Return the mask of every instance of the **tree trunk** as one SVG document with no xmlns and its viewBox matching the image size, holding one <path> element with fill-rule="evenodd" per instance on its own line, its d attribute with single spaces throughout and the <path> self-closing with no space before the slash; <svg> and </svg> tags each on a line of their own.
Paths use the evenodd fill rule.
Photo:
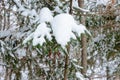
<svg viewBox="0 0 120 80">
<path fill-rule="evenodd" d="M 84 0 L 78 0 L 78 6 L 82 8 L 84 7 Z"/>
<path fill-rule="evenodd" d="M 67 79 L 68 67 L 68 62 L 69 58 L 67 54 L 66 53 L 65 60 L 65 65 L 64 69 L 65 67 L 64 74 L 64 80 L 68 80 Z"/>
<path fill-rule="evenodd" d="M 65 67 L 64 74 L 64 80 L 67 80 L 68 68 L 69 60 L 69 56 L 68 56 L 70 49 L 70 45 L 68 43 L 67 48 L 67 52 L 68 52 L 65 56 L 65 65 L 64 69 Z M 74 0 L 70 0 L 70 9 L 69 14 L 72 14 L 72 1 Z"/>
<path fill-rule="evenodd" d="M 11 28 L 10 27 L 10 14 L 11 2 L 9 1 L 8 0 L 9 6 L 7 13 L 7 29 Z"/>
<path fill-rule="evenodd" d="M 82 56 L 81 64 L 83 68 L 81 71 L 83 75 L 85 75 L 87 70 L 87 51 L 86 47 L 87 49 L 86 44 L 87 44 L 86 40 L 86 36 L 87 35 L 83 34 L 81 36 L 82 40 L 81 38 L 82 42 L 82 53 L 81 58 Z"/>
<path fill-rule="evenodd" d="M 4 13 L 4 21 L 3 26 L 3 30 L 6 30 L 6 13 L 4 1 L 3 2 Z"/>
<path fill-rule="evenodd" d="M 81 38 L 82 42 L 82 53 L 81 58 L 82 56 L 81 63 L 81 64 L 83 68 L 81 71 L 82 74 L 85 75 L 87 70 L 87 51 L 86 44 L 87 46 L 86 36 L 87 35 L 83 34 L 81 36 L 82 40 Z M 84 0 L 78 0 L 78 3 L 79 7 L 84 8 Z M 85 24 L 85 16 L 81 16 L 82 18 L 81 17 L 81 22 L 84 26 Z"/>
</svg>

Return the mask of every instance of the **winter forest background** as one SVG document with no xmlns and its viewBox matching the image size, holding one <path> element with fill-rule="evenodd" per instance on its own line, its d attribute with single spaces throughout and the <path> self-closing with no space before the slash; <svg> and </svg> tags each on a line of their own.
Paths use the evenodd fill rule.
<svg viewBox="0 0 120 80">
<path fill-rule="evenodd" d="M 120 0 L 0 0 L 0 80 L 120 80 Z"/>
</svg>

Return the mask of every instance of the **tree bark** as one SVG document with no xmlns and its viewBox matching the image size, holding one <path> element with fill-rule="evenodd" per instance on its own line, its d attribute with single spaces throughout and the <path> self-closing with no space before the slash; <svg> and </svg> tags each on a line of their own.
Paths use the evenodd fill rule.
<svg viewBox="0 0 120 80">
<path fill-rule="evenodd" d="M 78 6 L 82 8 L 84 7 L 84 0 L 78 0 Z"/>
<path fill-rule="evenodd" d="M 4 12 L 3 18 L 4 17 L 3 29 L 4 31 L 6 28 L 6 15 L 5 4 L 3 0 L 2 6 L 3 4 Z"/>
<path fill-rule="evenodd" d="M 68 67 L 68 62 L 69 58 L 67 54 L 66 53 L 65 60 L 65 65 L 64 69 L 65 67 L 64 74 L 64 80 L 68 80 L 67 79 Z"/>
<path fill-rule="evenodd" d="M 86 45 L 87 45 L 86 39 L 86 35 L 84 34 L 81 35 L 82 39 L 81 38 L 82 42 L 82 56 L 81 54 L 82 57 L 81 64 L 83 68 L 81 71 L 83 75 L 85 75 L 87 70 L 87 51 L 86 47 L 87 49 Z"/>
<path fill-rule="evenodd" d="M 9 5 L 9 7 L 7 13 L 7 29 L 11 28 L 10 27 L 10 11 L 11 5 L 11 1 L 8 1 Z"/>
<path fill-rule="evenodd" d="M 82 56 L 81 63 L 81 64 L 83 68 L 81 71 L 82 74 L 85 75 L 86 75 L 87 67 L 87 46 L 86 48 L 87 42 L 86 35 L 84 34 L 81 35 L 81 39 L 82 45 L 81 43 L 82 47 L 82 51 L 81 58 Z M 78 3 L 79 7 L 84 8 L 84 0 L 78 0 Z M 81 16 L 82 18 L 81 17 L 81 22 L 84 26 L 85 24 L 85 16 Z"/>
</svg>

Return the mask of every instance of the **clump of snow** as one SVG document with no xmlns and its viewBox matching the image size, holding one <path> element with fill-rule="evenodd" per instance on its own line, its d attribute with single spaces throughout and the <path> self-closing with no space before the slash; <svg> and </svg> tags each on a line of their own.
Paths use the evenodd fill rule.
<svg viewBox="0 0 120 80">
<path fill-rule="evenodd" d="M 28 71 L 21 71 L 21 80 L 28 80 Z"/>
<path fill-rule="evenodd" d="M 20 3 L 18 0 L 13 0 L 19 8 L 20 11 L 24 10 L 24 8 Z"/>
<path fill-rule="evenodd" d="M 11 80 L 14 80 L 16 76 L 14 72 L 11 76 Z"/>
<path fill-rule="evenodd" d="M 86 31 L 89 33 L 89 30 L 88 32 L 84 25 L 80 24 L 78 25 L 74 19 L 72 15 L 66 13 L 62 13 L 57 15 L 53 18 L 52 14 L 50 10 L 47 8 L 45 7 L 41 9 L 40 14 L 40 23 L 41 23 L 34 32 L 23 41 L 23 43 L 25 43 L 29 41 L 30 40 L 32 40 L 33 44 L 33 46 L 35 46 L 39 44 L 42 45 L 45 41 L 45 37 L 49 39 L 47 40 L 51 40 L 52 39 L 51 37 L 52 35 L 56 37 L 55 38 L 58 44 L 59 44 L 64 48 L 71 39 L 72 37 L 72 39 L 76 39 L 76 37 L 74 33 L 77 33 L 78 35 L 79 36 Z M 52 30 L 54 31 L 52 32 L 54 33 L 50 34 L 51 29 L 46 26 L 48 25 L 44 22 L 50 22 Z"/>
<path fill-rule="evenodd" d="M 37 15 L 36 11 L 34 9 L 30 10 L 28 9 L 24 9 L 20 12 L 23 12 L 21 14 L 24 16 L 28 16 L 32 17 Z"/>
<path fill-rule="evenodd" d="M 73 7 L 78 8 L 79 8 L 78 1 L 79 0 L 74 0 L 73 3 Z"/>
<path fill-rule="evenodd" d="M 32 52 L 32 56 L 34 59 L 37 55 L 37 52 L 33 51 Z"/>
<path fill-rule="evenodd" d="M 28 15 L 30 11 L 26 9 L 24 10 L 23 10 L 21 14 L 24 16 L 28 16 Z"/>
<path fill-rule="evenodd" d="M 26 38 L 23 42 L 23 44 L 27 43 L 29 40 L 33 39 L 32 43 L 33 41 L 33 46 L 35 46 L 39 44 L 42 45 L 45 41 L 45 35 L 47 39 L 50 40 L 52 39 L 50 33 L 51 29 L 50 31 L 50 28 L 47 27 L 46 23 L 42 23 L 38 25 L 37 29 Z"/>
<path fill-rule="evenodd" d="M 63 6 L 61 2 L 59 1 L 61 0 L 55 0 L 58 6 Z"/>
<path fill-rule="evenodd" d="M 75 25 L 72 27 L 72 31 L 77 33 L 79 37 L 82 33 L 85 33 L 85 31 L 90 35 L 91 35 L 89 31 L 88 31 L 84 25 L 80 24 L 79 25 Z"/>
<path fill-rule="evenodd" d="M 54 11 L 60 13 L 64 12 L 57 6 L 56 6 Z"/>
<path fill-rule="evenodd" d="M 61 44 L 61 46 L 65 46 L 67 43 L 68 42 L 69 42 L 72 35 L 73 35 L 72 30 L 72 26 L 73 26 L 75 22 L 73 17 L 71 15 L 67 14 L 60 14 L 56 16 L 55 16 L 52 22 L 53 35 L 54 35 L 57 41 L 57 43 Z"/>
<path fill-rule="evenodd" d="M 85 80 L 80 72 L 76 72 L 76 77 L 81 80 Z"/>
<path fill-rule="evenodd" d="M 15 0 L 12 0 L 15 2 L 19 9 L 17 10 L 20 11 L 23 16 L 28 16 L 32 17 L 37 15 L 36 11 L 34 10 L 36 9 L 29 10 L 31 9 L 26 9 L 25 7 L 21 5 L 19 1 Z M 12 10 L 16 10 L 17 9 L 13 7 L 14 9 Z"/>
<path fill-rule="evenodd" d="M 118 16 L 117 16 L 115 20 L 116 22 L 120 22 L 120 15 Z"/>
<path fill-rule="evenodd" d="M 17 53 L 19 59 L 20 59 L 26 56 L 26 49 L 17 49 L 16 53 Z"/>
<path fill-rule="evenodd" d="M 33 16 L 37 15 L 37 11 L 36 13 L 35 9 L 33 9 L 30 11 L 30 15 Z"/>
<path fill-rule="evenodd" d="M 53 18 L 51 11 L 46 7 L 45 7 L 41 9 L 40 14 L 40 20 L 41 24 L 43 22 L 51 22 Z"/>
<path fill-rule="evenodd" d="M 53 35 L 55 36 L 57 43 L 59 43 L 63 48 L 66 44 L 67 46 L 67 44 L 70 40 L 71 38 L 76 39 L 75 35 L 72 33 L 75 32 L 80 36 L 82 32 L 83 33 L 86 31 L 84 30 L 88 30 L 84 27 L 86 26 L 81 25 L 83 24 L 77 25 L 76 23 L 73 17 L 74 16 L 69 15 L 71 14 L 62 13 L 64 14 L 60 14 L 56 16 L 55 16 L 52 22 Z"/>
<path fill-rule="evenodd" d="M 33 46 L 36 46 L 38 44 L 42 45 L 45 41 L 45 35 L 50 41 L 51 39 L 50 30 L 51 32 L 50 28 L 47 27 L 46 23 L 41 23 L 37 28 L 34 33 L 33 38 Z"/>
<path fill-rule="evenodd" d="M 6 31 L 0 31 L 0 38 L 4 37 L 9 36 L 13 33 L 12 32 L 8 30 L 4 30 Z"/>
<path fill-rule="evenodd" d="M 41 69 L 42 67 L 45 71 L 49 71 L 50 69 L 48 68 L 50 67 L 45 64 L 41 63 L 39 65 Z"/>
</svg>

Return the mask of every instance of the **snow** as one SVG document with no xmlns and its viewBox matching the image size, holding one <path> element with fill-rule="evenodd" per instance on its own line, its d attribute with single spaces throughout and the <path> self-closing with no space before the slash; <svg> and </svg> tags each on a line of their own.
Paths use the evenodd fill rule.
<svg viewBox="0 0 120 80">
<path fill-rule="evenodd" d="M 50 67 L 45 64 L 40 63 L 39 66 L 39 67 L 44 69 L 45 71 L 49 71 L 50 69 L 48 68 Z"/>
<path fill-rule="evenodd" d="M 55 16 L 52 22 L 53 35 L 54 35 L 57 41 L 57 43 L 61 44 L 61 46 L 63 46 L 67 45 L 67 42 L 69 42 L 71 37 L 72 34 L 73 36 L 72 30 L 72 26 L 73 26 L 75 22 L 73 17 L 71 15 L 67 14 L 60 14 L 56 16 Z"/>
<path fill-rule="evenodd" d="M 96 6 L 101 5 L 107 5 L 110 0 L 97 0 L 96 5 Z"/>
<path fill-rule="evenodd" d="M 94 42 L 99 42 L 99 41 L 104 39 L 105 38 L 105 34 L 99 34 L 95 39 L 94 37 Z"/>
<path fill-rule="evenodd" d="M 28 16 L 29 15 L 31 17 L 38 15 L 37 14 L 35 10 L 36 9 L 29 10 L 31 9 L 27 9 L 22 6 L 19 1 L 15 0 L 14 1 L 18 7 L 19 9 L 17 10 L 23 13 L 20 13 L 24 16 Z M 16 10 L 15 7 L 14 10 Z"/>
<path fill-rule="evenodd" d="M 7 37 L 5 36 L 10 36 L 12 34 L 11 31 L 7 30 L 3 30 L 5 31 L 0 31 L 0 38 Z"/>
<path fill-rule="evenodd" d="M 78 0 L 74 0 L 73 3 L 73 7 L 79 8 L 78 4 Z"/>
<path fill-rule="evenodd" d="M 30 11 L 26 9 L 27 10 L 23 10 L 21 14 L 24 16 L 28 16 L 28 15 Z"/>
<path fill-rule="evenodd" d="M 17 49 L 16 53 L 17 53 L 19 59 L 20 59 L 26 56 L 26 49 Z"/>
<path fill-rule="evenodd" d="M 117 16 L 115 20 L 118 22 L 120 22 L 120 15 L 118 16 Z"/>
<path fill-rule="evenodd" d="M 35 9 L 33 9 L 30 11 L 30 15 L 33 16 L 37 15 L 37 13 Z"/>
<path fill-rule="evenodd" d="M 37 55 L 37 52 L 33 51 L 32 52 L 32 56 L 34 59 Z"/>
<path fill-rule="evenodd" d="M 12 9 L 13 11 L 17 11 L 17 9 L 14 5 Z"/>
<path fill-rule="evenodd" d="M 3 76 L 2 78 L 1 76 L 0 80 L 4 80 Z"/>
<path fill-rule="evenodd" d="M 4 74 L 6 70 L 5 69 L 3 66 L 7 64 L 1 63 L 1 60 L 0 63 L 0 80 L 5 80 L 4 77 L 5 77 Z"/>
<path fill-rule="evenodd" d="M 74 27 L 72 27 L 73 32 L 76 32 L 78 35 L 79 36 L 83 33 L 85 33 L 85 31 L 90 35 L 92 34 L 87 30 L 85 26 L 81 24 L 78 25 L 74 25 Z"/>
<path fill-rule="evenodd" d="M 57 42 L 59 44 L 63 47 L 65 47 L 67 44 L 71 39 L 71 38 L 76 39 L 76 38 L 73 32 L 77 33 L 79 37 L 83 32 L 84 34 L 85 30 L 89 33 L 85 27 L 85 26 L 81 24 L 77 24 L 72 16 L 73 15 L 65 14 L 67 13 L 62 14 L 59 14 L 53 18 L 51 11 L 46 7 L 42 8 L 39 15 L 36 13 L 36 9 L 33 9 L 29 7 L 29 10 L 28 7 L 30 5 L 26 6 L 27 8 L 27 9 L 22 5 L 27 5 L 26 2 L 27 0 L 26 0 L 23 4 L 19 3 L 22 1 L 18 0 L 14 0 L 14 1 L 18 6 L 18 8 L 15 7 L 17 6 L 11 6 L 15 12 L 18 10 L 21 12 L 22 16 L 29 16 L 27 17 L 35 16 L 35 17 L 34 21 L 35 25 L 38 19 L 39 20 L 38 23 L 40 22 L 35 31 L 30 34 L 23 42 L 24 44 L 31 40 L 34 46 L 35 46 L 38 44 L 43 45 L 44 41 L 45 43 L 45 37 L 51 40 L 51 36 L 54 35 Z M 28 26 L 29 28 L 25 30 L 21 29 L 22 28 L 24 28 L 25 26 L 21 27 L 18 26 L 19 21 L 17 22 L 16 23 L 18 16 L 16 15 L 17 13 L 15 15 L 10 13 L 10 20 L 14 20 L 10 25 L 9 30 L 1 31 L 0 32 L 0 38 L 4 38 L 0 40 L 0 44 L 1 50 L 0 52 L 5 53 L 8 49 L 8 51 L 12 50 L 12 52 L 7 52 L 10 53 L 11 57 L 15 57 L 16 56 L 12 54 L 14 53 L 19 55 L 16 57 L 20 59 L 23 58 L 25 55 L 26 57 L 26 49 L 22 48 L 22 49 L 20 48 L 25 46 L 22 45 L 21 47 L 21 42 L 23 36 L 24 38 L 24 34 L 27 34 L 31 32 L 32 28 L 36 28 L 30 26 L 34 23 L 33 22 L 30 17 L 30 24 L 26 25 L 25 23 L 26 27 L 27 28 Z M 110 72 L 108 73 L 112 74 L 117 68 L 119 64 L 115 63 L 118 62 L 120 62 L 116 58 L 116 62 L 113 60 L 103 64 L 103 66 L 97 68 L 93 68 L 94 70 L 93 72 L 101 74 L 106 74 L 106 69 L 103 69 L 108 65 L 110 69 Z M 99 46 L 103 45 L 102 48 L 104 49 L 100 49 L 100 50 L 104 50 L 106 48 L 106 49 L 105 51 L 98 52 L 97 49 L 100 47 L 96 46 L 95 45 L 96 50 L 94 52 L 93 50 L 93 56 L 95 56 L 100 53 L 105 52 L 110 49 L 108 45 L 107 49 L 106 46 L 104 47 L 104 43 L 103 43 Z M 40 68 L 44 69 L 45 71 L 45 72 L 50 70 L 48 65 L 43 62 L 48 58 L 45 56 L 44 60 L 40 59 L 42 63 L 39 64 Z M 5 72 L 6 71 L 4 66 L 9 66 L 3 63 L 0 63 L 0 76 L 2 76 L 0 79 L 0 80 L 4 80 L 4 78 L 2 78 Z M 62 13 L 63 11 L 63 10 L 59 8 L 63 7 L 62 3 L 60 3 L 60 0 L 56 0 L 59 4 L 55 7 L 55 11 L 59 13 Z M 104 34 L 100 34 L 96 37 L 95 37 L 93 41 L 95 42 L 99 42 L 105 38 L 106 37 Z M 27 80 L 28 78 L 28 72 L 24 71 L 21 71 L 22 76 L 22 80 Z M 97 0 L 97 5 L 105 4 L 103 5 L 105 5 L 108 0 Z M 18 46 L 20 43 L 20 46 L 18 47 L 12 47 L 12 45 L 15 39 L 19 40 L 20 42 L 17 42 Z M 31 55 L 29 56 L 28 54 L 28 58 L 36 58 L 37 54 L 38 51 L 34 52 L 32 50 L 32 57 Z M 76 77 L 80 79 L 81 80 L 83 80 L 80 72 L 76 72 Z M 77 2 L 74 7 L 77 6 L 78 9 L 83 11 L 86 12 L 88 11 L 79 7 Z M 53 25 L 50 25 L 53 31 L 53 35 L 52 32 L 50 35 L 51 30 L 46 23 L 47 22 L 51 22 L 49 23 Z M 97 60 L 97 58 L 95 58 L 96 60 L 96 64 L 92 66 L 94 66 L 100 64 L 100 61 Z M 116 21 L 118 21 L 120 20 L 120 16 L 116 16 Z M 114 45 L 115 40 L 114 36 L 111 41 L 112 44 L 112 41 Z M 81 67 L 75 64 L 73 65 L 77 68 L 79 68 Z M 77 59 L 73 59 L 73 62 L 77 63 Z M 13 77 L 12 79 L 14 79 L 14 75 L 16 74 L 12 73 L 11 77 Z M 40 54 L 44 55 L 41 50 L 41 54 L 39 51 Z M 99 75 L 95 75 L 95 77 L 99 77 Z M 8 8 L 8 5 L 6 5 L 5 8 Z M 2 14 L 1 15 L 5 12 L 4 11 L 0 13 Z M 58 5 L 61 5 L 61 7 L 58 7 Z M 31 66 L 32 69 L 35 66 Z M 105 56 L 104 59 L 102 60 L 106 60 Z M 34 72 L 33 70 L 33 75 L 35 75 Z M 104 79 L 99 79 L 100 80 L 106 80 Z M 5 4 L 6 2 L 8 0 L 5 0 Z M 32 0 L 28 0 L 28 1 L 31 1 L 32 3 Z M 12 17 L 11 15 L 12 15 L 16 17 Z M 16 65 L 19 69 L 18 65 L 17 64 Z M 78 0 L 74 0 L 72 1 L 76 1 Z M 70 8 L 68 7 L 64 6 L 67 8 Z M 42 5 L 38 6 L 41 7 Z M 9 12 L 12 13 L 12 11 Z M 36 17 L 36 15 L 37 16 L 37 20 Z M 27 20 L 26 18 L 25 22 Z M 17 50 L 17 51 L 14 50 L 18 49 Z M 37 59 L 36 59 L 36 60 L 40 61 Z M 19 61 L 20 63 L 22 62 L 20 61 Z M 112 66 L 113 64 L 114 66 L 114 67 Z M 97 79 L 95 79 L 95 80 L 99 80 Z M 70 0 L 65 0 L 68 1 Z M 33 5 L 32 7 L 34 8 Z M 2 23 L 4 22 L 3 20 Z M 14 27 L 13 25 L 14 22 Z M 31 52 L 31 47 L 30 50 Z M 78 51 L 74 52 L 75 53 Z M 22 65 L 21 63 L 20 66 Z M 92 75 L 92 70 L 91 73 Z M 20 31 L 22 30 L 22 32 Z M 74 47 L 73 45 L 72 47 Z M 56 68 L 55 70 L 57 70 Z M 14 70 L 12 71 L 14 72 Z M 34 0 L 33 1 L 34 3 Z M 119 1 L 120 3 L 120 0 Z M 31 9 L 33 10 L 30 10 Z M 38 11 L 39 13 L 39 10 Z M 77 47 L 78 49 L 78 46 Z M 119 57 L 118 58 L 119 60 Z M 26 65 L 25 66 L 26 68 Z M 75 76 L 75 73 L 74 74 Z"/>
<path fill-rule="evenodd" d="M 83 33 L 86 31 L 84 30 L 88 30 L 84 27 L 86 26 L 81 25 L 83 24 L 77 25 L 76 23 L 73 17 L 74 16 L 70 16 L 72 15 L 65 13 L 61 13 L 63 14 L 60 14 L 54 17 L 53 21 L 52 22 L 53 35 L 55 36 L 57 43 L 59 43 L 62 47 L 66 47 L 64 46 L 67 45 L 67 44 L 70 40 L 71 38 L 76 39 L 75 35 L 72 33 L 75 32 L 80 36 L 82 32 Z"/>
<path fill-rule="evenodd" d="M 42 17 L 41 16 L 42 21 L 40 21 L 44 23 L 42 23 L 39 25 L 38 26 L 36 30 L 26 38 L 23 42 L 23 44 L 27 43 L 29 40 L 33 39 L 33 46 L 39 45 L 37 44 L 43 45 L 44 42 L 46 42 L 44 38 L 45 38 L 45 35 L 49 41 L 50 39 L 51 41 L 51 35 L 54 35 L 57 42 L 59 44 L 64 48 L 71 39 L 72 37 L 72 39 L 76 39 L 76 38 L 73 32 L 77 33 L 78 35 L 79 36 L 86 31 L 89 33 L 89 30 L 88 32 L 84 25 L 81 24 L 77 25 L 75 20 L 74 19 L 72 15 L 65 13 L 61 13 L 63 14 L 59 14 L 52 19 L 50 18 L 51 19 L 44 19 L 48 17 L 43 18 L 45 17 Z M 51 29 L 47 27 L 47 25 L 45 22 L 44 24 L 45 20 L 47 21 L 51 21 L 51 25 L 53 32 L 53 34 L 50 34 Z M 45 9 L 45 11 L 47 11 L 46 8 L 44 8 L 43 10 L 42 8 L 42 12 L 43 14 L 44 10 Z M 49 13 L 48 15 L 50 16 Z M 42 14 L 40 15 L 42 16 Z"/>
<path fill-rule="evenodd" d="M 64 6 L 62 4 L 59 0 L 55 0 L 58 6 Z"/>
<path fill-rule="evenodd" d="M 34 33 L 32 33 L 26 38 L 25 39 L 23 42 L 23 44 L 25 44 L 32 39 Z"/>
<path fill-rule="evenodd" d="M 88 32 L 84 25 L 80 24 L 78 25 L 74 19 L 72 15 L 66 13 L 62 13 L 57 15 L 54 17 L 52 15 L 51 11 L 46 7 L 45 7 L 41 9 L 40 13 L 39 17 L 40 15 L 40 23 L 35 31 L 26 38 L 23 42 L 23 44 L 27 43 L 29 40 L 33 39 L 32 42 L 33 42 L 33 46 L 39 45 L 37 44 L 43 45 L 44 42 L 46 42 L 45 39 L 45 37 L 49 40 L 53 39 L 51 37 L 52 35 L 56 37 L 55 38 L 58 44 L 60 44 L 64 49 L 65 47 L 66 46 L 69 41 L 70 43 L 71 38 L 74 39 L 76 39 L 76 37 L 74 33 L 73 32 L 77 33 L 78 35 L 79 36 L 86 31 L 89 33 L 89 30 Z M 51 27 L 53 31 L 53 34 L 50 34 L 51 29 L 47 27 L 48 25 L 44 22 L 50 22 Z"/>
<path fill-rule="evenodd" d="M 41 9 L 40 14 L 40 20 L 41 24 L 43 22 L 51 22 L 53 18 L 51 11 L 46 7 L 45 7 Z"/>
<path fill-rule="evenodd" d="M 5 52 L 4 45 L 5 47 L 5 43 L 1 40 L 0 41 L 0 52 L 4 53 Z"/>
<path fill-rule="evenodd" d="M 45 41 L 45 37 L 49 40 L 51 40 L 52 39 L 50 33 L 51 29 L 50 31 L 50 28 L 47 27 L 46 23 L 42 23 L 38 25 L 37 29 L 26 38 L 23 42 L 23 44 L 24 44 L 31 40 L 32 39 L 33 39 L 32 43 L 33 41 L 33 46 L 39 45 L 37 44 L 43 45 L 43 44 Z"/>
<path fill-rule="evenodd" d="M 76 72 L 76 77 L 81 80 L 85 80 L 80 72 Z"/>
<path fill-rule="evenodd" d="M 64 12 L 57 6 L 56 5 L 54 12 L 60 13 Z"/>
<path fill-rule="evenodd" d="M 50 30 L 51 32 L 50 28 L 47 27 L 46 23 L 42 23 L 39 25 L 38 26 L 34 33 L 33 38 L 33 46 L 36 46 L 38 44 L 42 45 L 45 41 L 45 39 L 44 39 L 46 35 L 47 39 L 51 40 Z"/>
<path fill-rule="evenodd" d="M 21 77 L 22 75 L 21 80 L 28 80 L 28 71 L 21 71 Z"/>
<path fill-rule="evenodd" d="M 16 3 L 17 7 L 19 7 L 19 11 L 23 11 L 24 9 L 24 8 L 20 3 L 20 2 L 16 0 L 12 0 Z"/>
<path fill-rule="evenodd" d="M 34 9 L 30 10 L 28 9 L 24 9 L 20 12 L 23 12 L 21 14 L 24 16 L 29 16 L 30 17 L 37 16 L 37 14 L 35 10 Z"/>
</svg>

